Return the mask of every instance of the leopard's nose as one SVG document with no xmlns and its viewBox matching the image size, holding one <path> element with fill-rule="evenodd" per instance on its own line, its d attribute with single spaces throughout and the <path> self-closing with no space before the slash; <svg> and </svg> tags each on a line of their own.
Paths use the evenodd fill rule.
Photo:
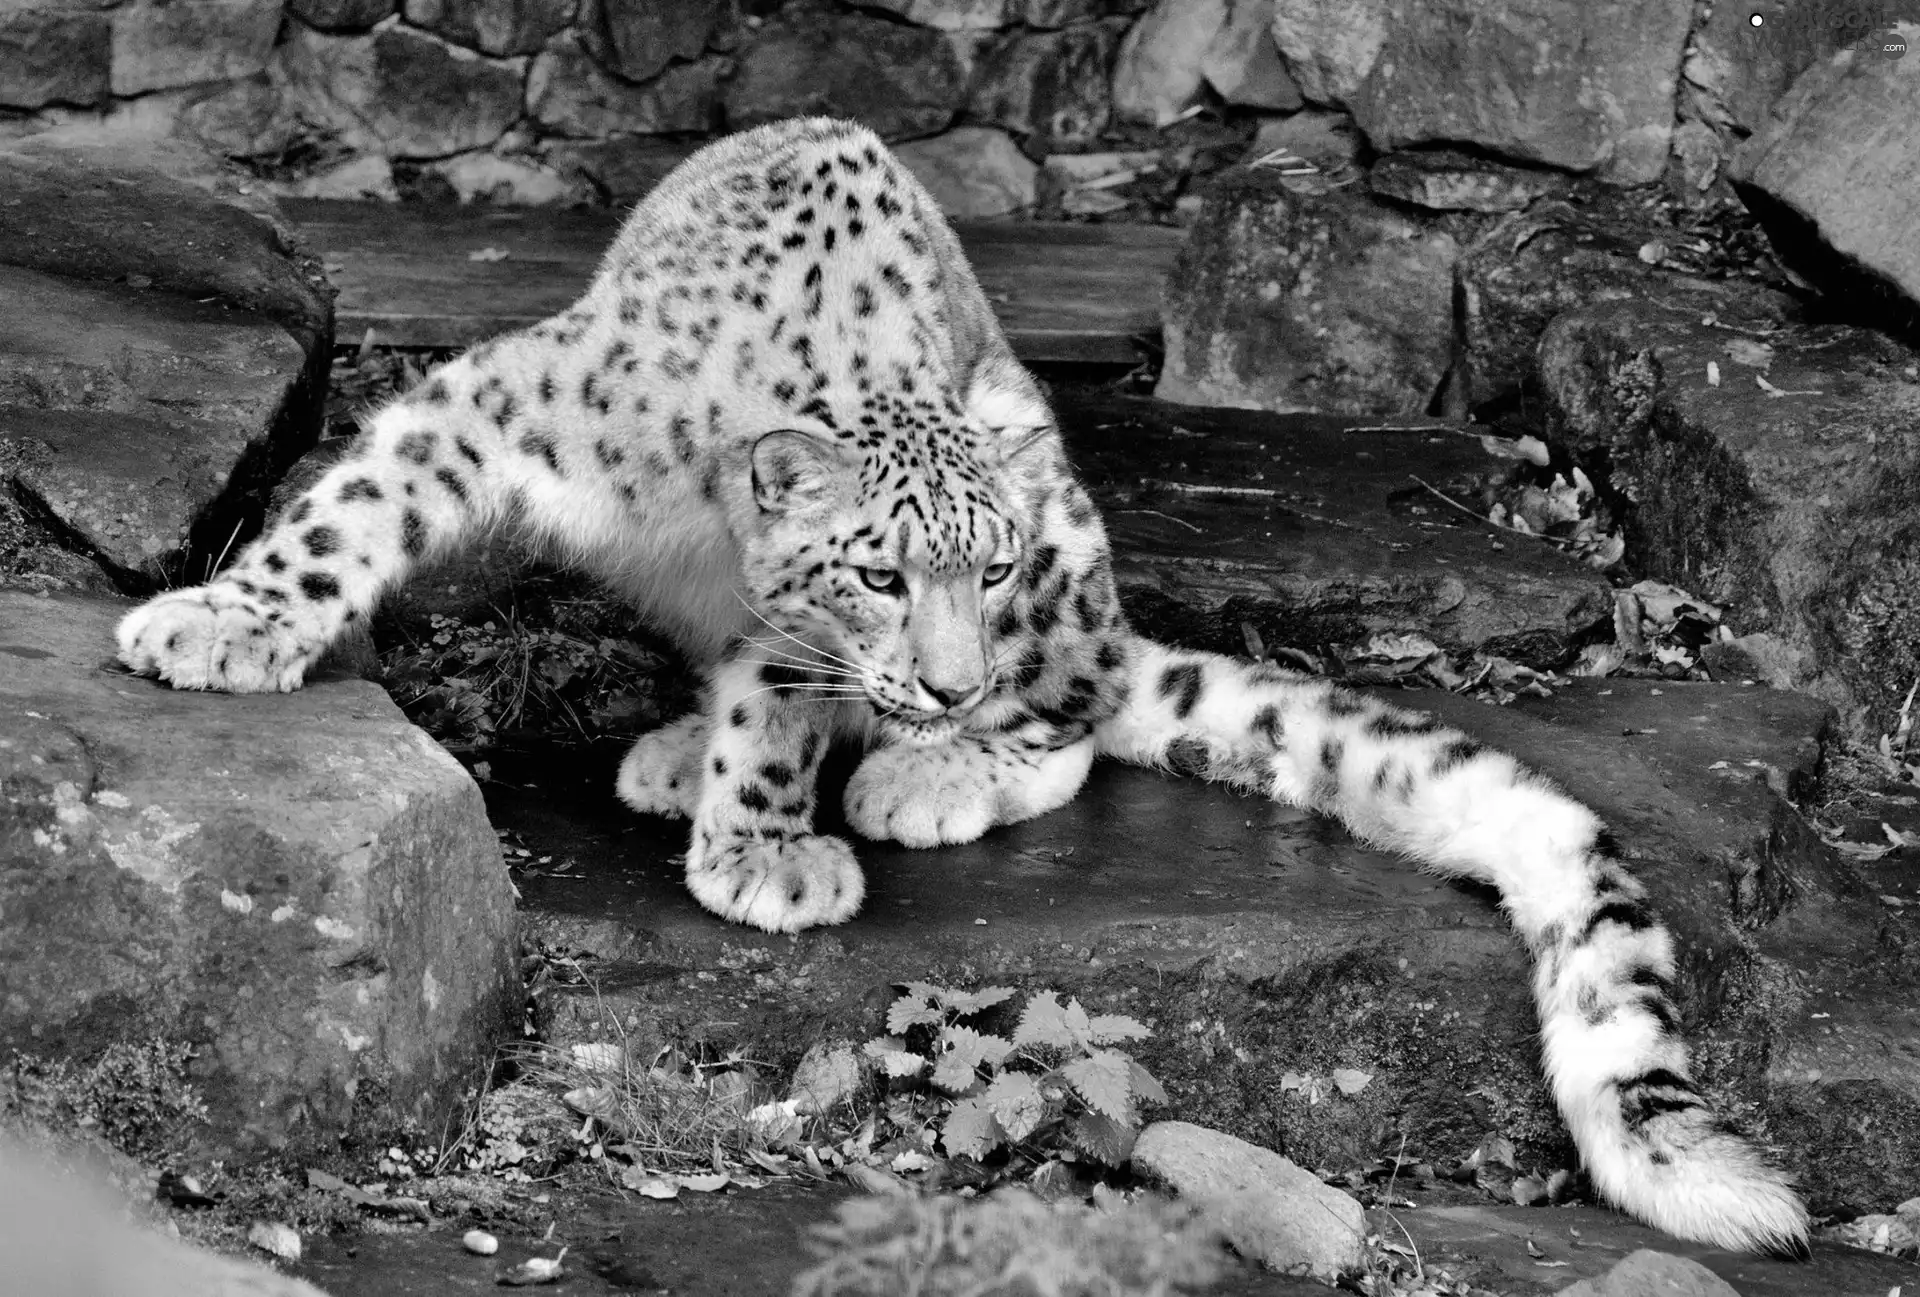
<svg viewBox="0 0 1920 1297">
<path fill-rule="evenodd" d="M 932 683 L 921 677 L 918 681 L 920 689 L 946 709 L 952 709 L 960 705 L 973 695 L 975 688 L 961 689 L 943 688 Z"/>
</svg>

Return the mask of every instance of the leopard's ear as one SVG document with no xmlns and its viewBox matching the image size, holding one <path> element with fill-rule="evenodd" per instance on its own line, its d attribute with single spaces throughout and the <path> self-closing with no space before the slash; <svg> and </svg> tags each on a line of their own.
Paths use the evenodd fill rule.
<svg viewBox="0 0 1920 1297">
<path fill-rule="evenodd" d="M 967 391 L 966 412 L 970 421 L 989 430 L 997 440 L 1004 460 L 1011 460 L 1058 437 L 1057 427 L 1051 410 L 1036 381 L 1020 365 L 1009 357 L 1003 363 L 983 365 L 974 372 Z"/>
<path fill-rule="evenodd" d="M 793 430 L 780 430 L 762 436 L 753 446 L 750 457 L 753 495 L 762 512 L 783 513 L 827 502 L 840 493 L 848 478 L 847 466 L 838 448 L 806 433 Z"/>
</svg>

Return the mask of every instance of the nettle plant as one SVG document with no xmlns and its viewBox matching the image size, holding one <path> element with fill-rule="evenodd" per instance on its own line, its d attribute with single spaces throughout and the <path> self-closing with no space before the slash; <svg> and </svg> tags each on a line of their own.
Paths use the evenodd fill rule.
<svg viewBox="0 0 1920 1297">
<path fill-rule="evenodd" d="M 1059 1156 L 1064 1144 L 1110 1167 L 1124 1164 L 1138 1134 L 1140 1104 L 1167 1102 L 1163 1088 L 1138 1062 L 1113 1045 L 1151 1035 L 1145 1024 L 1123 1015 L 1089 1015 L 1075 999 L 1062 1005 L 1053 991 L 1032 994 L 1011 1038 L 979 1031 L 963 1022 L 1016 996 L 1012 988 L 991 987 L 969 992 L 910 982 L 888 1013 L 888 1036 L 868 1042 L 865 1048 L 892 1079 L 922 1082 L 945 1111 L 931 1118 L 948 1156 L 982 1159 L 1001 1147 L 1041 1158 Z"/>
</svg>

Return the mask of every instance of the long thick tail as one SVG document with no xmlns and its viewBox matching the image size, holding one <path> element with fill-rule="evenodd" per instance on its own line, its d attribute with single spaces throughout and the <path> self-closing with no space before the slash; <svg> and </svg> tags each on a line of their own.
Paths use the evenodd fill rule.
<svg viewBox="0 0 1920 1297">
<path fill-rule="evenodd" d="M 1805 1255 L 1807 1212 L 1778 1169 L 1711 1110 L 1693 1084 L 1670 993 L 1674 964 L 1671 937 L 1649 912 L 1643 889 L 1619 860 L 1598 817 L 1514 760 L 1414 712 L 1397 709 L 1310 678 L 1216 655 L 1170 649 L 1137 637 L 1130 644 L 1131 686 L 1128 703 L 1095 732 L 1100 752 L 1137 763 L 1196 767 L 1211 778 L 1337 816 L 1369 842 L 1407 853 L 1438 872 L 1492 884 L 1536 961 L 1535 988 L 1549 1082 L 1595 1186 L 1615 1204 L 1671 1234 L 1738 1249 Z"/>
</svg>

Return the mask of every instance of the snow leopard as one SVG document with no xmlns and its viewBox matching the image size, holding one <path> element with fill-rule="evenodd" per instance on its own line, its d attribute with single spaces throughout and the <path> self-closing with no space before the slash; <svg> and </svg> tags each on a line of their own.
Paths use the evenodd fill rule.
<svg viewBox="0 0 1920 1297">
<path fill-rule="evenodd" d="M 814 832 L 818 770 L 834 743 L 863 749 L 842 803 L 857 834 L 923 848 L 962 842 L 1061 807 L 1078 793 L 1096 756 L 1191 768 L 1238 789 L 1334 815 L 1362 839 L 1409 855 L 1437 874 L 1491 885 L 1533 959 L 1545 1074 L 1595 1187 L 1611 1201 L 1672 1234 L 1742 1249 L 1804 1255 L 1808 1215 L 1782 1171 L 1715 1112 L 1694 1080 L 1672 993 L 1675 946 L 1597 815 L 1542 777 L 1428 716 L 1273 666 L 1168 646 L 1134 633 L 1122 612 L 1102 517 L 1070 463 L 1044 390 L 1016 358 L 937 203 L 875 134 L 848 122 L 813 117 L 756 128 L 707 144 L 632 211 L 579 302 L 552 319 L 472 347 L 372 414 L 348 454 L 208 584 L 163 593 L 126 615 L 117 632 L 123 662 L 185 690 L 292 691 L 331 642 L 420 564 L 499 526 L 537 538 L 628 602 L 705 673 L 698 713 L 639 739 L 620 765 L 615 791 L 631 807 L 691 821 L 684 878 L 699 903 L 720 917 L 776 933 L 847 922 L 862 906 L 864 876 L 847 840 Z"/>
</svg>

